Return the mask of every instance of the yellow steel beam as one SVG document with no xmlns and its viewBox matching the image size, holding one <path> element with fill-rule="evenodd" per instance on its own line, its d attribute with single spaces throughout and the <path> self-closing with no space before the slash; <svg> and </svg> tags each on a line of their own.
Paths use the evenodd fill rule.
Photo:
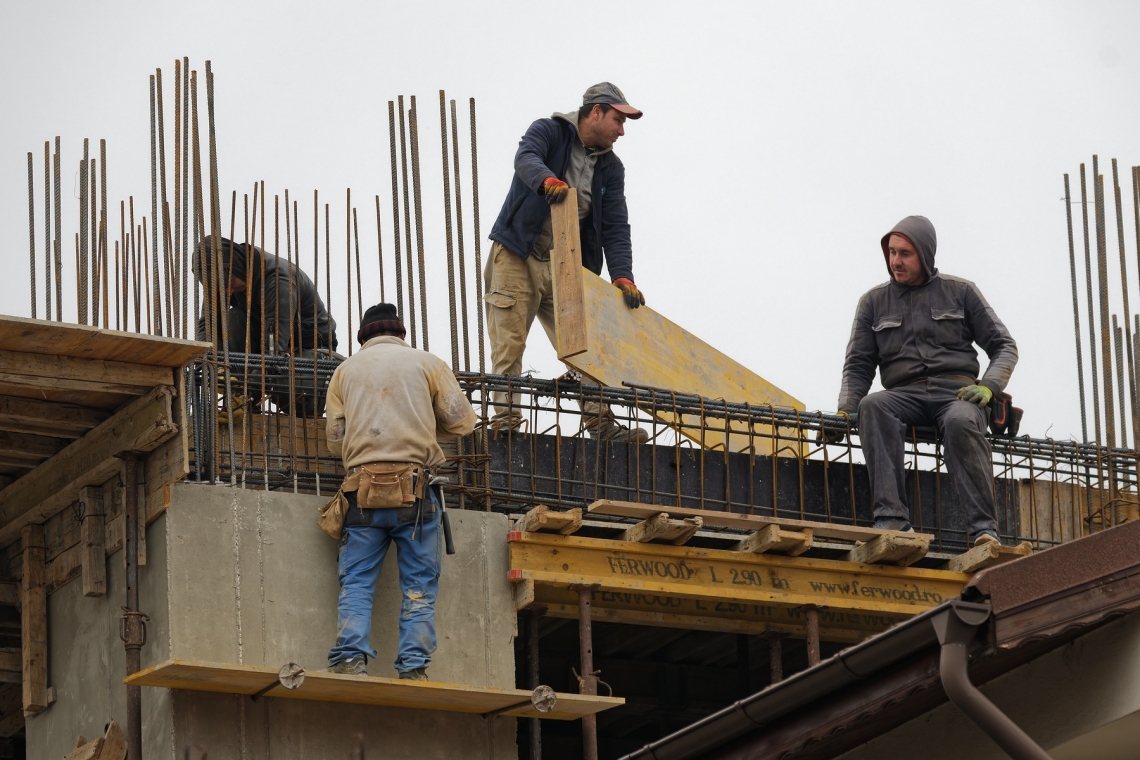
<svg viewBox="0 0 1140 760">
<path fill-rule="evenodd" d="M 959 594 L 970 576 L 950 571 L 861 564 L 841 561 L 756 554 L 683 546 L 679 547 L 514 531 L 508 534 L 511 581 L 532 581 L 537 588 L 547 586 L 566 588 L 572 584 L 596 584 L 600 590 L 698 600 L 705 604 L 730 603 L 792 607 L 814 605 L 841 612 L 912 616 Z"/>
</svg>

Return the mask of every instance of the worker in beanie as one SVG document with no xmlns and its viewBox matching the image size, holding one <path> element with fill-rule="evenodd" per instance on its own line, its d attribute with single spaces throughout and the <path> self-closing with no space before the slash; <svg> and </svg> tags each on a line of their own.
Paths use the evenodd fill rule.
<svg viewBox="0 0 1140 760">
<path fill-rule="evenodd" d="M 207 236 L 194 252 L 194 273 L 208 295 L 212 287 L 225 292 L 224 300 L 219 292 L 213 302 L 227 304 L 216 312 L 225 315 L 229 351 L 245 353 L 292 354 L 305 357 L 333 358 L 337 345 L 336 326 L 311 279 L 296 265 L 252 245 L 237 244 L 220 237 L 218 251 L 214 251 L 212 236 Z M 206 340 L 206 320 L 204 316 L 198 320 L 198 339 Z M 222 346 L 223 328 L 220 322 L 214 325 L 216 344 Z M 249 315 L 249 345 L 245 343 L 247 310 Z M 216 262 L 220 266 L 217 278 L 212 274 Z M 204 302 L 208 305 L 212 300 L 207 296 Z"/>
<path fill-rule="evenodd" d="M 838 409 L 852 418 L 859 432 L 871 482 L 875 528 L 912 531 L 905 481 L 904 448 L 907 429 L 914 426 L 936 426 L 944 443 L 947 469 L 967 516 L 967 539 L 975 545 L 999 541 L 992 478 L 991 452 L 986 435 L 989 402 L 1006 388 L 1019 355 L 1012 336 L 973 282 L 941 273 L 935 266 L 936 230 L 926 217 L 908 216 L 881 238 L 881 248 L 891 280 L 868 291 L 859 301 L 846 353 Z M 975 343 L 987 353 L 990 363 L 981 378 Z M 884 391 L 868 394 L 877 367 Z"/>
<path fill-rule="evenodd" d="M 393 304 L 381 303 L 367 309 L 357 335 L 361 350 L 338 366 L 331 379 L 326 400 L 327 441 L 331 451 L 342 458 L 347 476 L 341 490 L 349 502 L 339 552 L 338 637 L 327 658 L 331 672 L 365 675 L 367 660 L 377 655 L 370 645 L 373 595 L 389 545 L 395 542 L 403 602 L 399 622 L 399 650 L 394 667 L 402 679 L 427 680 L 426 670 L 436 646 L 434 611 L 442 551 L 441 512 L 442 502 L 436 486 L 429 486 L 431 472 L 446 460 L 436 437 L 469 435 L 478 419 L 450 369 L 443 361 L 404 342 L 405 329 Z M 373 471 L 397 471 L 402 465 L 411 468 L 422 493 L 414 503 L 372 508 L 360 482 Z"/>
<path fill-rule="evenodd" d="M 550 261 L 553 242 L 550 204 L 561 203 L 572 186 L 577 191 L 582 266 L 599 275 L 604 257 L 613 284 L 621 291 L 628 308 L 637 308 L 646 302 L 633 279 L 631 238 L 625 194 L 625 168 L 611 148 L 624 131 L 624 121 L 643 116 L 614 84 L 603 82 L 586 90 L 581 107 L 533 122 L 523 137 L 514 160 L 514 174 L 510 190 L 489 236 L 493 242 L 485 269 L 485 299 L 493 374 L 520 375 L 527 336 L 536 315 L 552 344 L 556 345 L 552 282 Z M 647 431 L 619 426 L 608 406 L 586 401 L 583 405 L 583 424 L 594 437 L 614 441 L 645 442 Z M 506 393 L 494 393 L 495 426 L 514 429 L 521 425 L 520 398 L 516 396 L 509 407 Z"/>
</svg>

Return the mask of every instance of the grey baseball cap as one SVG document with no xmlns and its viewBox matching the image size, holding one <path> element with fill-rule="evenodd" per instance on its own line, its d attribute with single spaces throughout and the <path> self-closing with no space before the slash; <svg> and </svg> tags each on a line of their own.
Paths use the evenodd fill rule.
<svg viewBox="0 0 1140 760">
<path fill-rule="evenodd" d="M 583 97 L 583 106 L 598 104 L 608 104 L 631 119 L 639 119 L 644 113 L 629 104 L 621 90 L 611 82 L 603 82 L 594 85 L 587 89 Z"/>
</svg>

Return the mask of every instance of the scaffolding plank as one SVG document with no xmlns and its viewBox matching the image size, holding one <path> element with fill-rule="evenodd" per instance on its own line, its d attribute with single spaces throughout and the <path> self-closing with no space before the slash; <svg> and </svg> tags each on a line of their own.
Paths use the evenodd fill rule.
<svg viewBox="0 0 1140 760">
<path fill-rule="evenodd" d="M 850 563 L 842 561 L 748 553 L 693 547 L 635 543 L 603 539 L 516 532 L 508 533 L 510 581 L 533 581 L 536 586 L 568 587 L 574 584 L 597 585 L 601 591 L 633 592 L 699 600 L 707 606 L 720 602 L 798 607 L 809 604 L 834 610 L 911 616 L 959 595 L 970 576 L 943 570 Z"/>
<path fill-rule="evenodd" d="M 561 231 L 555 237 L 551 263 L 555 281 L 554 295 L 557 330 L 573 330 L 573 334 L 557 337 L 558 358 L 604 386 L 621 387 L 626 384 L 643 387 L 660 388 L 734 402 L 805 410 L 803 403 L 647 306 L 629 310 L 619 289 L 582 267 L 575 191 L 571 188 L 568 201 L 551 206 L 553 229 Z M 794 453 L 797 443 L 773 440 L 769 427 L 755 425 L 752 436 L 744 423 L 733 423 L 733 435 L 704 429 L 698 416 L 675 414 L 657 409 L 657 416 L 668 424 L 681 425 L 681 432 L 706 448 L 728 448 L 732 451 L 753 450 L 766 455 L 782 448 Z M 568 284 L 572 272 L 581 273 L 581 290 Z"/>
<path fill-rule="evenodd" d="M 795 531 L 811 530 L 816 537 L 839 539 L 846 541 L 870 541 L 884 535 L 917 538 L 931 542 L 936 537 L 931 534 L 919 533 L 906 533 L 863 527 L 729 512 L 609 500 L 598 500 L 589 505 L 587 512 L 617 516 L 644 519 L 665 511 L 673 517 L 701 517 L 707 526 L 735 528 L 749 530 L 758 530 L 768 525 L 775 525 L 784 530 Z"/>
<path fill-rule="evenodd" d="M 146 669 L 124 679 L 124 684 L 255 696 L 274 683 L 264 696 L 270 697 L 482 714 L 496 713 L 514 717 L 573 720 L 625 704 L 622 698 L 557 693 L 557 704 L 550 713 L 539 713 L 530 703 L 531 691 L 362 676 L 350 676 L 321 671 L 308 671 L 301 686 L 293 690 L 286 689 L 278 683 L 278 669 L 269 667 L 172 659 Z"/>
</svg>

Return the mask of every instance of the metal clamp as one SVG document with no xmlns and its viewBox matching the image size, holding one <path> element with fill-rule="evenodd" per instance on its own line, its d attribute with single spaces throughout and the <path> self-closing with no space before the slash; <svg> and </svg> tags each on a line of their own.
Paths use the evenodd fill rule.
<svg viewBox="0 0 1140 760">
<path fill-rule="evenodd" d="M 121 606 L 122 614 L 120 619 L 119 634 L 120 638 L 128 648 L 141 648 L 146 642 L 147 636 L 146 621 L 150 620 L 147 615 L 139 611 L 133 611 Z"/>
</svg>

